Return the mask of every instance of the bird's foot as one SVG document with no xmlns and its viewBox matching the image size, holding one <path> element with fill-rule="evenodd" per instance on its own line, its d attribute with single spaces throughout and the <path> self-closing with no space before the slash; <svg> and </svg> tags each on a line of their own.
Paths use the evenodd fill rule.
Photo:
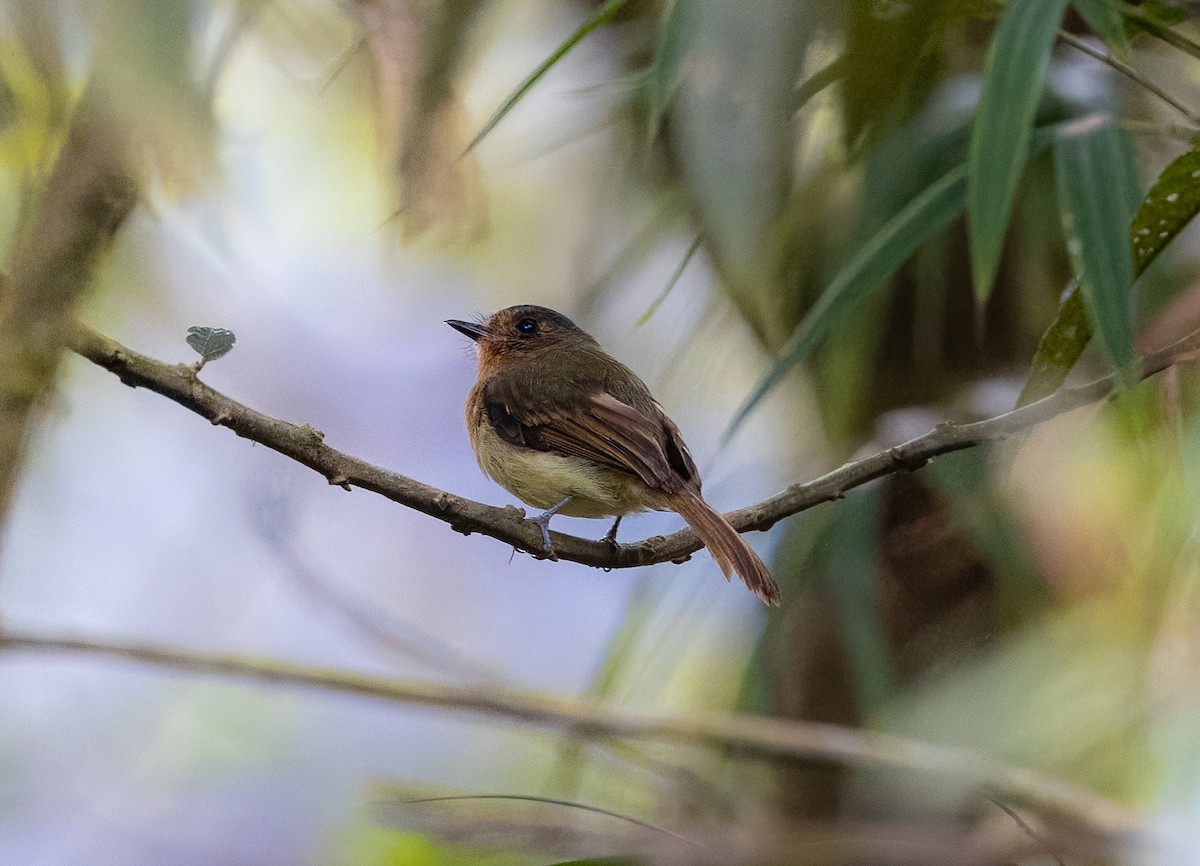
<svg viewBox="0 0 1200 866">
<path fill-rule="evenodd" d="M 537 516 L 528 519 L 538 526 L 541 532 L 543 543 L 543 551 L 548 559 L 557 560 L 557 556 L 554 550 L 549 531 L 549 523 L 551 518 L 564 506 L 570 501 L 571 497 L 567 497 L 558 503 Z"/>
<path fill-rule="evenodd" d="M 618 547 L 617 536 L 617 532 L 623 516 L 618 516 L 611 527 L 606 534 L 602 537 L 601 542 L 613 547 Z"/>
<path fill-rule="evenodd" d="M 553 514 L 549 512 L 543 512 L 545 513 L 529 519 L 540 528 L 543 541 L 543 550 L 547 557 L 553 559 L 557 558 L 554 551 L 549 532 L 549 522 Z"/>
</svg>

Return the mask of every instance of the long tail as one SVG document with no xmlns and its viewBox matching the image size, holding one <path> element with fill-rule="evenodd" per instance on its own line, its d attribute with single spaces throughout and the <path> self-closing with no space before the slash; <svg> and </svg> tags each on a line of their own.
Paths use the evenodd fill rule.
<svg viewBox="0 0 1200 866">
<path fill-rule="evenodd" d="M 670 504 L 691 526 L 728 579 L 736 572 L 750 589 L 768 606 L 780 606 L 780 594 L 778 585 L 767 567 L 730 523 L 695 491 L 686 490 L 670 495 Z"/>
</svg>

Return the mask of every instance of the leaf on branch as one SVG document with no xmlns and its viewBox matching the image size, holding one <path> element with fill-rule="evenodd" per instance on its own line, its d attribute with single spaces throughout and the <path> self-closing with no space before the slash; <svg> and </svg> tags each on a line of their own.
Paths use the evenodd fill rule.
<svg viewBox="0 0 1200 866">
<path fill-rule="evenodd" d="M 1125 133 L 1109 121 L 1079 134 L 1060 137 L 1055 146 L 1055 166 L 1064 231 L 1075 274 L 1080 279 L 1081 291 L 1089 317 L 1102 342 L 1104 348 L 1118 370 L 1128 372 L 1133 356 L 1133 292 L 1134 270 L 1128 231 L 1140 196 L 1133 147 Z"/>
<path fill-rule="evenodd" d="M 1004 239 L 1019 180 L 1028 157 L 1028 146 L 1054 43 L 1066 5 L 1066 0 L 1012 0 L 1004 11 L 990 44 L 986 60 L 983 89 L 973 126 L 968 159 L 967 209 L 973 284 L 976 300 L 981 305 L 989 297 L 998 267 Z"/>
<path fill-rule="evenodd" d="M 186 341 L 201 357 L 201 364 L 223 357 L 232 349 L 236 341 L 235 333 L 225 328 L 201 326 L 193 326 L 188 329 Z"/>
</svg>

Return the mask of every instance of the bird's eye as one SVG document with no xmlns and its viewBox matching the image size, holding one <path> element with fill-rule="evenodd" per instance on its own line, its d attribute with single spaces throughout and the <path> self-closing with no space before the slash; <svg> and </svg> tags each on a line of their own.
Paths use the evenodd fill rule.
<svg viewBox="0 0 1200 866">
<path fill-rule="evenodd" d="M 524 335 L 531 335 L 536 333 L 538 329 L 538 323 L 533 318 L 526 318 L 519 321 L 516 325 L 517 330 Z"/>
</svg>

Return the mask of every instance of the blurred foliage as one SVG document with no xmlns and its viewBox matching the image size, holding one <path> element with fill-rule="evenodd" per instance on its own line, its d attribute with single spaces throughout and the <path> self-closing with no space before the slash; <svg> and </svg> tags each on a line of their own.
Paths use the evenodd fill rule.
<svg viewBox="0 0 1200 866">
<path fill-rule="evenodd" d="M 220 104 L 223 69 L 244 45 L 304 44 L 334 20 L 353 38 L 320 42 L 317 66 L 374 90 L 380 171 L 405 238 L 430 233 L 465 255 L 508 213 L 491 199 L 484 155 L 533 91 L 549 87 L 562 63 L 590 50 L 619 87 L 601 126 L 615 128 L 616 156 L 596 169 L 612 188 L 649 197 L 659 216 L 596 227 L 627 268 L 693 238 L 667 280 L 622 306 L 621 281 L 587 272 L 573 299 L 581 309 L 640 309 L 646 321 L 700 258 L 711 263 L 718 307 L 733 309 L 760 346 L 759 382 L 744 398 L 735 426 L 779 393 L 816 402 L 828 464 L 917 435 L 939 418 L 981 419 L 1049 394 L 1075 375 L 1122 370 L 1126 389 L 1115 401 L 1058 419 L 1021 440 L 946 458 L 922 472 L 883 480 L 786 527 L 774 564 L 789 605 L 758 632 L 728 637 L 757 649 L 693 663 L 686 688 L 664 675 L 654 688 L 706 694 L 694 705 L 731 704 L 740 692 L 742 710 L 868 727 L 971 748 L 1075 781 L 1151 812 L 1165 803 L 1165 780 L 1196 744 L 1167 736 L 1200 715 L 1192 684 L 1200 666 L 1197 620 L 1200 394 L 1188 373 L 1135 384 L 1135 353 L 1200 327 L 1196 240 L 1185 230 L 1200 209 L 1197 114 L 1164 104 L 1153 83 L 1182 106 L 1200 106 L 1196 4 L 1113 0 L 638 0 L 560 5 L 571 22 L 548 53 L 528 54 L 505 99 L 479 110 L 466 98 L 512 4 L 477 0 L 373 0 L 292 6 L 264 1 L 8 0 L 0 25 L 0 247 L 7 264 L 85 92 L 137 134 L 141 170 L 176 197 L 204 187 L 224 171 Z M 829 817 L 851 827 L 883 816 L 960 828 L 972 806 L 960 793 L 825 765 L 773 767 L 667 749 L 614 753 L 553 739 L 552 793 L 713 840 L 707 862 L 718 862 L 739 828 L 755 827 L 763 848 L 746 862 L 774 862 L 770 840 Z M 628 839 L 630 846 L 578 864 L 642 862 L 645 841 L 591 824 L 474 804 L 410 833 L 352 822 L 330 857 L 349 866 L 548 863 Z M 663 597 L 638 590 L 591 685 L 594 696 L 617 703 L 662 630 L 695 628 L 693 618 L 671 622 Z M 1200 779 L 1193 766 L 1182 784 L 1194 816 Z M 777 486 L 817 473 L 804 465 Z M 1062 40 L 1081 38 L 1099 59 Z"/>
</svg>

